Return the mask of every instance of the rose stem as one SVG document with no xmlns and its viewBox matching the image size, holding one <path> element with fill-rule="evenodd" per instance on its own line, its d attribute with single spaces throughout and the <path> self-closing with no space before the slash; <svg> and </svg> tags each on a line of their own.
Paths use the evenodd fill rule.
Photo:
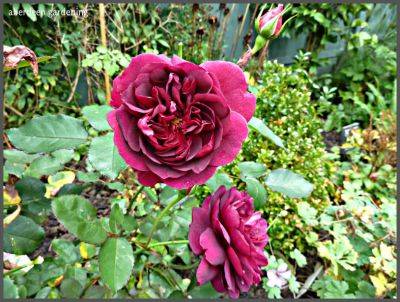
<svg viewBox="0 0 400 302">
<path fill-rule="evenodd" d="M 103 47 L 107 48 L 106 28 L 105 17 L 105 7 L 103 3 L 99 3 L 99 16 L 101 35 L 101 43 Z M 108 71 L 104 71 L 104 77 L 106 94 L 106 98 L 107 102 L 111 100 L 110 84 L 109 80 L 109 76 L 107 72 Z"/>
<path fill-rule="evenodd" d="M 150 248 L 158 246 L 170 245 L 181 244 L 185 244 L 189 243 L 189 241 L 185 239 L 181 240 L 177 240 L 171 241 L 159 242 L 151 244 L 148 245 L 148 248 Z"/>
<path fill-rule="evenodd" d="M 154 223 L 147 241 L 145 245 L 145 249 L 146 248 L 148 247 L 155 232 L 159 223 L 164 216 L 168 213 L 170 209 L 178 203 L 182 198 L 182 194 L 180 192 L 177 197 L 168 204 L 160 214 L 159 214 Z"/>
<path fill-rule="evenodd" d="M 127 209 L 127 212 L 126 212 L 128 215 L 131 210 L 134 203 L 141 192 L 143 191 L 144 187 L 144 186 L 140 185 L 136 193 L 131 200 Z"/>
</svg>

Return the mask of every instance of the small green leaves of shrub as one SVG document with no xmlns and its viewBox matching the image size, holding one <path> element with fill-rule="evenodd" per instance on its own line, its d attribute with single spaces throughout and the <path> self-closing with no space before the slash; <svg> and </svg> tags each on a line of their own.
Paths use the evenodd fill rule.
<svg viewBox="0 0 400 302">
<path fill-rule="evenodd" d="M 65 195 L 55 199 L 52 204 L 53 211 L 58 220 L 67 228 L 67 230 L 76 236 L 81 240 L 85 242 L 96 244 L 104 242 L 107 236 L 106 232 L 102 227 L 100 221 L 96 216 L 96 208 L 88 201 L 80 196 L 70 195 Z"/>
<path fill-rule="evenodd" d="M 84 128 L 81 121 L 75 118 L 60 114 L 61 115 L 47 115 L 34 118 L 21 127 L 8 130 L 7 134 L 12 144 L 17 148 L 29 153 L 49 152 L 61 149 L 73 148 L 85 142 L 87 138 L 87 133 Z"/>
<path fill-rule="evenodd" d="M 101 248 L 99 254 L 99 266 L 101 278 L 104 283 L 114 292 L 115 292 L 122 288 L 127 282 L 131 274 L 134 263 L 133 251 L 131 246 L 127 240 L 123 238 L 108 238 L 107 240 Z"/>
<path fill-rule="evenodd" d="M 44 239 L 45 235 L 43 228 L 36 224 L 34 221 L 27 217 L 23 216 L 20 216 L 10 224 L 4 231 L 3 243 L 4 245 L 4 250 L 9 253 L 13 253 L 18 255 L 22 255 L 27 254 L 32 252 L 38 248 Z"/>
<path fill-rule="evenodd" d="M 110 106 L 106 105 L 99 105 L 95 104 L 95 105 L 86 106 L 82 109 L 82 113 L 84 117 L 88 119 L 89 124 L 95 129 L 99 131 L 102 131 L 111 130 L 111 128 L 108 123 L 106 118 L 108 111 L 109 113 L 112 109 Z"/>
<path fill-rule="evenodd" d="M 266 172 L 267 170 L 264 164 L 248 161 L 244 161 L 246 162 L 242 162 L 238 163 L 238 167 L 240 171 L 240 176 L 243 180 L 244 177 L 252 177 L 257 178 L 263 176 Z"/>
<path fill-rule="evenodd" d="M 294 250 L 289 253 L 291 254 L 289 254 L 292 259 L 294 259 L 299 267 L 304 267 L 307 263 L 307 261 L 304 255 L 297 249 Z"/>
<path fill-rule="evenodd" d="M 317 210 L 309 205 L 307 202 L 299 202 L 297 205 L 297 210 L 298 214 L 304 221 L 307 225 L 314 226 L 318 224 L 317 215 Z"/>
<path fill-rule="evenodd" d="M 218 172 L 214 174 L 214 176 L 207 181 L 206 184 L 211 190 L 213 192 L 218 189 L 221 185 L 223 185 L 227 188 L 233 187 L 232 186 L 232 181 L 229 176 L 225 173 L 221 172 Z"/>
<path fill-rule="evenodd" d="M 113 133 L 108 133 L 107 135 L 99 137 L 94 138 L 90 146 L 89 151 L 88 159 L 95 169 L 99 171 L 102 174 L 112 179 L 116 178 L 121 171 L 127 167 L 127 165 L 119 154 L 113 141 Z"/>
<path fill-rule="evenodd" d="M 301 198 L 308 197 L 311 193 L 313 189 L 313 185 L 307 181 L 300 175 L 285 169 L 278 169 L 272 171 L 267 177 L 265 183 L 273 190 L 281 193 L 291 198 Z"/>
<path fill-rule="evenodd" d="M 248 124 L 250 128 L 256 131 L 265 137 L 269 139 L 278 146 L 284 148 L 284 145 L 281 139 L 281 138 L 274 134 L 272 130 L 270 128 L 265 125 L 263 121 L 255 117 L 252 117 Z"/>
</svg>

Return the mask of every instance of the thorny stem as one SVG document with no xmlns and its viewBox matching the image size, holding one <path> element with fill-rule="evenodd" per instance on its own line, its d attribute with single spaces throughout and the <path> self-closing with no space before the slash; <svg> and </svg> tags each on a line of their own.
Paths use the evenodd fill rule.
<svg viewBox="0 0 400 302">
<path fill-rule="evenodd" d="M 148 247 L 154 234 L 157 229 L 157 227 L 162 218 L 167 214 L 172 207 L 173 207 L 183 198 L 181 193 L 179 193 L 177 197 L 168 204 L 160 214 L 159 214 L 154 223 L 147 241 L 145 245 L 146 249 Z"/>
</svg>

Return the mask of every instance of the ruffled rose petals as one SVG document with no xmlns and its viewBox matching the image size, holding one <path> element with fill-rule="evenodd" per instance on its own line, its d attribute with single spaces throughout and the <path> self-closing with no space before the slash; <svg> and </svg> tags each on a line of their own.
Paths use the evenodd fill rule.
<svg viewBox="0 0 400 302">
<path fill-rule="evenodd" d="M 268 261 L 264 253 L 264 248 L 268 241 L 267 230 L 268 225 L 259 212 L 254 212 L 253 199 L 245 192 L 239 192 L 235 187 L 227 190 L 222 186 L 212 195 L 207 197 L 200 208 L 192 208 L 192 222 L 189 228 L 189 243 L 194 254 L 202 256 L 196 275 L 197 280 L 200 285 L 210 281 L 216 291 L 226 293 L 232 298 L 238 298 L 241 292 L 248 292 L 251 286 L 259 283 L 261 279 L 261 267 L 267 265 Z"/>
<path fill-rule="evenodd" d="M 247 92 L 247 85 L 244 74 L 238 66 L 232 63 L 221 61 L 207 62 L 199 66 L 175 56 L 171 59 L 162 55 L 142 54 L 132 58 L 128 67 L 113 81 L 112 99 L 110 103 L 115 109 L 108 115 L 108 120 L 114 131 L 114 141 L 121 156 L 137 173 L 138 181 L 143 185 L 152 186 L 158 183 L 164 183 L 177 189 L 189 189 L 195 185 L 203 184 L 214 175 L 217 167 L 228 164 L 235 159 L 248 135 L 247 123 L 255 111 L 255 96 Z"/>
</svg>

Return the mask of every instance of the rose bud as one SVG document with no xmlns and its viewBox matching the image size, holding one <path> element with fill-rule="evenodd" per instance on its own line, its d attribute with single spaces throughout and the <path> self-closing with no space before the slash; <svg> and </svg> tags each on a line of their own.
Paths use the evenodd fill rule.
<svg viewBox="0 0 400 302">
<path fill-rule="evenodd" d="M 261 216 L 261 212 L 254 212 L 253 199 L 245 192 L 240 192 L 235 188 L 227 189 L 222 185 L 215 193 L 205 199 L 201 207 L 192 209 L 192 221 L 189 228 L 189 241 L 190 247 L 194 254 L 203 256 L 196 272 L 197 281 L 200 286 L 209 281 L 218 292 L 228 293 L 231 298 L 238 298 L 241 292 L 248 292 L 251 286 L 259 283 L 261 279 L 261 267 L 266 266 L 268 261 L 264 253 L 264 248 L 268 241 L 267 230 L 268 224 Z"/>
<path fill-rule="evenodd" d="M 280 4 L 274 9 L 269 10 L 266 14 L 262 15 L 265 5 L 261 9 L 258 17 L 255 22 L 255 28 L 258 34 L 255 40 L 254 45 L 252 49 L 252 55 L 256 54 L 260 50 L 264 48 L 268 44 L 270 40 L 277 38 L 289 21 L 297 15 L 294 15 L 288 19 L 286 21 L 283 25 L 282 20 L 284 14 L 290 10 L 292 5 L 290 4 L 285 7 L 281 4 Z"/>
<path fill-rule="evenodd" d="M 255 111 L 256 97 L 247 91 L 247 84 L 245 76 L 241 69 L 233 63 L 222 61 L 209 61 L 199 65 L 184 60 L 176 56 L 171 59 L 163 55 L 143 54 L 133 57 L 128 67 L 113 81 L 112 98 L 110 104 L 115 108 L 108 115 L 108 121 L 114 131 L 114 141 L 120 155 L 137 173 L 138 181 L 143 185 L 152 186 L 160 182 L 177 189 L 187 189 L 198 184 L 203 184 L 212 177 L 218 167 L 225 165 L 234 160 L 248 134 L 247 123 Z"/>
<path fill-rule="evenodd" d="M 284 6 L 280 3 L 276 8 L 269 11 L 265 14 L 258 17 L 255 23 L 256 29 L 264 39 L 270 39 L 273 37 L 277 37 L 281 31 L 282 25 L 282 15 L 284 10 Z"/>
</svg>

